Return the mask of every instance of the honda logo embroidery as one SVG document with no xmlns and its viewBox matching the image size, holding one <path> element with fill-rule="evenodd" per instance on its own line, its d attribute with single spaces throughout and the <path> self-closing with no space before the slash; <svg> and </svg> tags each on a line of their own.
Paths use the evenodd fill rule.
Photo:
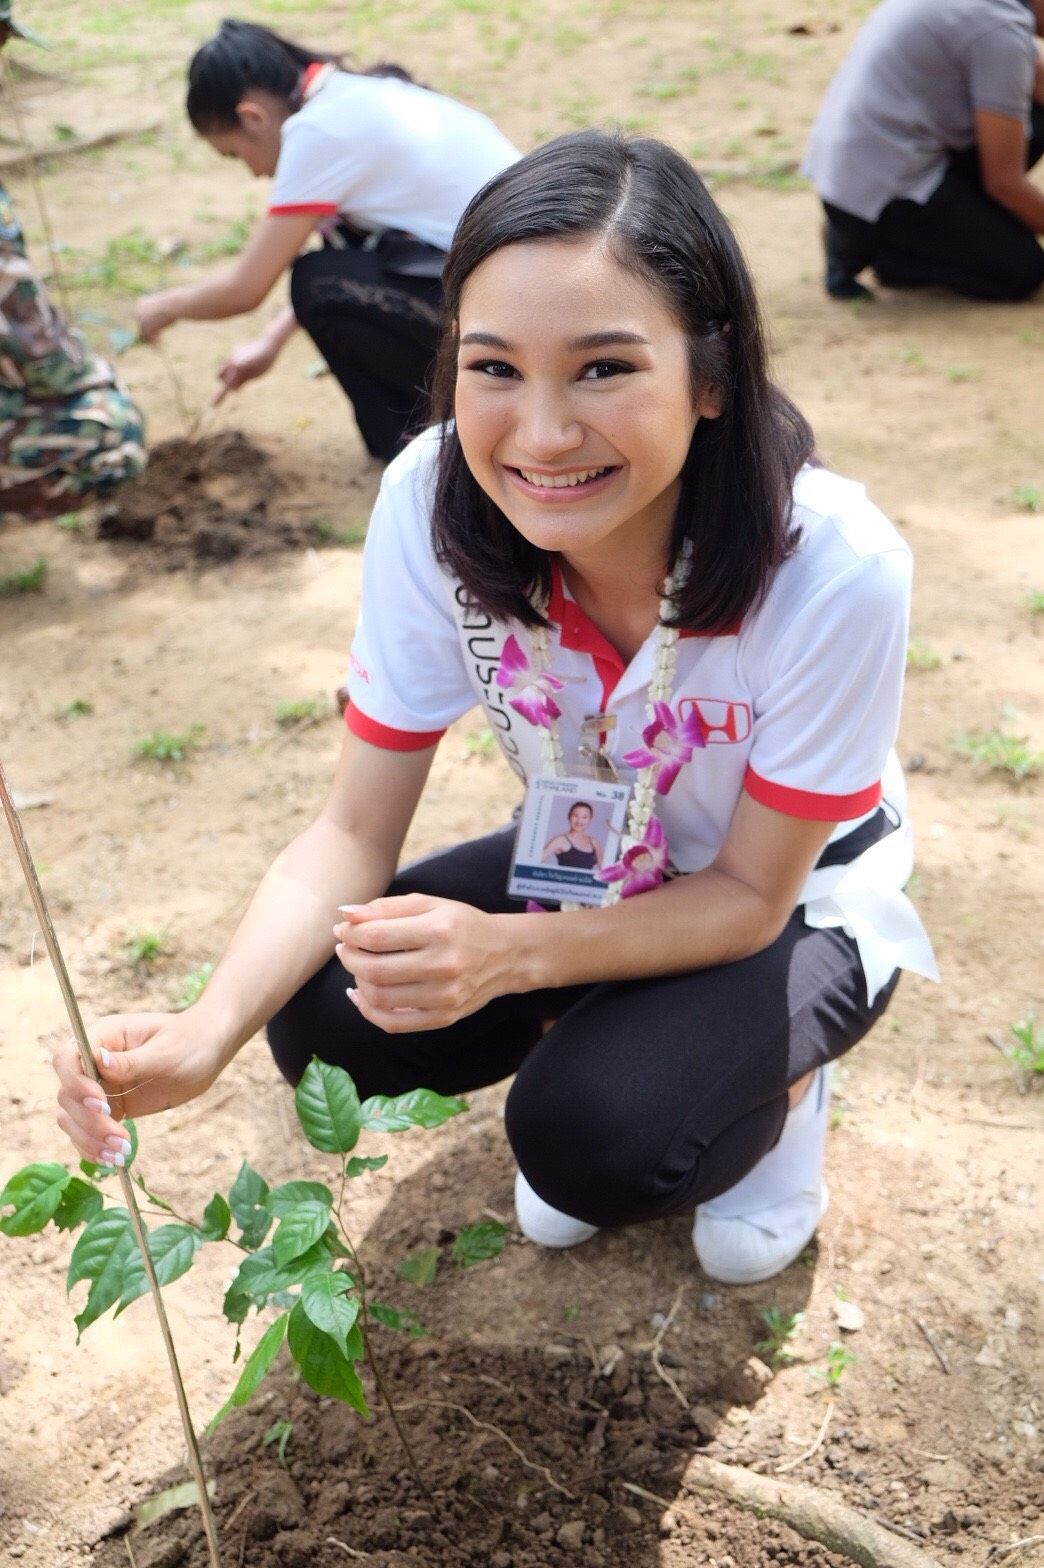
<svg viewBox="0 0 1044 1568">
<path fill-rule="evenodd" d="M 741 743 L 750 736 L 752 727 L 751 708 L 747 703 L 725 699 L 685 697 L 679 701 L 679 716 L 684 717 L 687 711 L 695 709 L 703 726 L 707 745 Z"/>
</svg>

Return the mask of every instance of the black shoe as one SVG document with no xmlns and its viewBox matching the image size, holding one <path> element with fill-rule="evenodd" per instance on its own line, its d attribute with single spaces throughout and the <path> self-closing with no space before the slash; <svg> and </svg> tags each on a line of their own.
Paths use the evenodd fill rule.
<svg viewBox="0 0 1044 1568">
<path fill-rule="evenodd" d="M 821 233 L 826 259 L 825 288 L 830 297 L 842 300 L 871 300 L 874 296 L 870 290 L 856 281 L 856 276 L 870 261 L 865 241 L 847 233 L 828 217 L 822 225 Z"/>
<path fill-rule="evenodd" d="M 871 290 L 860 283 L 853 277 L 836 277 L 828 273 L 826 283 L 826 291 L 831 298 L 847 301 L 860 300 L 873 300 L 875 296 Z"/>
</svg>

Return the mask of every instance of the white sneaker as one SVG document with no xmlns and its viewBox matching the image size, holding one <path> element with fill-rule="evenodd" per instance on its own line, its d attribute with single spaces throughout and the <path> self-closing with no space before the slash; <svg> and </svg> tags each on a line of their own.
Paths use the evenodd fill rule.
<svg viewBox="0 0 1044 1568">
<path fill-rule="evenodd" d="M 596 1234 L 598 1227 L 588 1224 L 556 1210 L 537 1195 L 519 1170 L 516 1176 L 514 1197 L 517 1220 L 522 1233 L 530 1240 L 544 1247 L 567 1248 L 580 1244 Z"/>
<path fill-rule="evenodd" d="M 731 1189 L 697 1208 L 693 1233 L 694 1248 L 701 1267 L 710 1278 L 726 1284 L 750 1284 L 773 1278 L 795 1260 L 809 1243 L 828 1204 L 828 1190 L 822 1178 L 823 1151 L 829 1111 L 829 1068 L 820 1068 L 800 1102 L 788 1114 L 778 1142 L 747 1175 Z"/>
</svg>

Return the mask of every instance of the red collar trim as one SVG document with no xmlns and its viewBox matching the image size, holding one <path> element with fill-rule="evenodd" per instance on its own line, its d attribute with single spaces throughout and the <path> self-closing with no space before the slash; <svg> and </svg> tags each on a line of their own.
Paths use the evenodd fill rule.
<svg viewBox="0 0 1044 1568">
<path fill-rule="evenodd" d="M 560 629 L 560 640 L 563 647 L 590 654 L 597 664 L 601 662 L 615 669 L 617 680 L 626 667 L 619 653 L 587 615 L 575 600 L 566 597 L 561 571 L 557 561 L 551 560 L 552 583 L 548 604 L 548 616 Z M 679 638 L 706 638 L 718 636 L 737 636 L 743 627 L 741 620 L 719 631 L 680 629 Z"/>
<path fill-rule="evenodd" d="M 306 69 L 302 78 L 301 91 L 302 100 L 307 101 L 325 82 L 328 77 L 333 74 L 335 68 L 332 62 L 313 61 Z"/>
</svg>

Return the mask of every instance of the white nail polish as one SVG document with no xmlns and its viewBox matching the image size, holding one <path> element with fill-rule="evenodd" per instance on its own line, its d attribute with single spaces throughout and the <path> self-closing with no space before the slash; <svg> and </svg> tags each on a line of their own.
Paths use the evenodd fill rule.
<svg viewBox="0 0 1044 1568">
<path fill-rule="evenodd" d="M 130 1156 L 132 1147 L 129 1140 L 123 1139 L 121 1145 L 121 1149 L 123 1154 L 128 1157 Z"/>
<path fill-rule="evenodd" d="M 87 1097 L 84 1102 L 85 1108 L 98 1111 L 106 1115 L 111 1115 L 111 1108 L 109 1104 L 106 1100 L 95 1097 Z"/>
<path fill-rule="evenodd" d="M 102 1155 L 98 1163 L 102 1166 L 110 1169 L 114 1167 L 115 1157 L 109 1150 L 103 1150 Z"/>
<path fill-rule="evenodd" d="M 106 1048 L 101 1048 L 100 1053 L 103 1065 L 110 1066 L 112 1062 L 112 1057 L 110 1052 Z"/>
<path fill-rule="evenodd" d="M 116 1153 L 113 1158 L 115 1165 L 121 1168 L 125 1166 L 126 1160 L 123 1153 Z"/>
</svg>

